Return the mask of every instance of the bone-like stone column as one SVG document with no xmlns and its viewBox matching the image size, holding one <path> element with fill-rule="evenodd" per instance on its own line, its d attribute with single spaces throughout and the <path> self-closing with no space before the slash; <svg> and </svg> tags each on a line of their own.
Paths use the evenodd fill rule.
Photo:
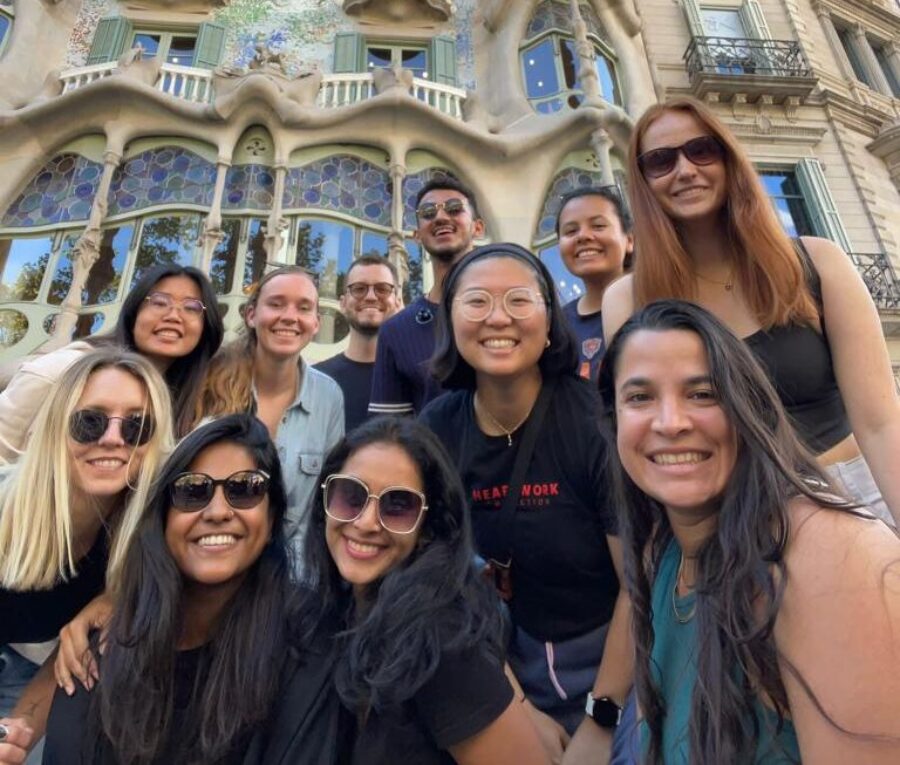
<svg viewBox="0 0 900 765">
<path fill-rule="evenodd" d="M 603 98 L 595 61 L 596 54 L 593 45 L 588 37 L 588 30 L 579 6 L 579 0 L 570 0 L 576 51 L 578 58 L 578 80 L 584 96 L 584 103 L 593 106 L 604 106 L 605 102 Z"/>
<path fill-rule="evenodd" d="M 398 270 L 400 278 L 399 288 L 408 281 L 409 275 L 408 254 L 406 250 L 404 239 L 404 211 L 403 182 L 407 174 L 407 169 L 405 163 L 405 151 L 393 153 L 390 169 L 390 175 L 392 184 L 391 231 L 388 237 L 389 251 L 389 258 Z"/>
<path fill-rule="evenodd" d="M 267 230 L 264 243 L 268 263 L 283 265 L 289 264 L 290 261 L 279 260 L 284 244 L 284 232 L 290 224 L 282 215 L 282 208 L 287 169 L 285 162 L 281 160 L 276 162 L 275 169 L 275 178 L 272 209 L 267 224 Z"/>
<path fill-rule="evenodd" d="M 206 218 L 200 238 L 201 254 L 201 269 L 208 275 L 211 267 L 211 263 L 214 252 L 225 237 L 222 227 L 221 205 L 224 193 L 227 172 L 231 165 L 230 160 L 220 157 L 217 162 L 217 172 L 213 198 L 210 210 Z"/>
</svg>

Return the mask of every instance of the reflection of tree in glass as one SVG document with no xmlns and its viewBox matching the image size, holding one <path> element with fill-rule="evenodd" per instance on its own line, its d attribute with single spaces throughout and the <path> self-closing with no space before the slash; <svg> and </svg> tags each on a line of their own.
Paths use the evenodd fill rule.
<svg viewBox="0 0 900 765">
<path fill-rule="evenodd" d="M 199 215 L 176 215 L 148 219 L 144 221 L 132 284 L 138 281 L 146 270 L 157 264 L 181 263 L 185 264 L 190 262 L 190 256 L 198 236 Z"/>
<path fill-rule="evenodd" d="M 215 291 L 219 294 L 226 294 L 230 289 L 233 278 L 240 232 L 240 219 L 228 219 L 223 221 L 222 228 L 225 237 L 219 244 L 213 254 L 209 275 Z"/>
<path fill-rule="evenodd" d="M 116 252 L 114 246 L 114 241 L 120 230 L 119 228 L 104 230 L 100 246 L 100 253 L 98 259 L 90 271 L 83 293 L 83 305 L 90 305 L 109 302 L 115 299 L 120 285 L 121 273 L 117 272 L 115 265 Z M 129 235 L 126 241 L 131 240 Z M 127 230 L 131 229 L 130 225 Z"/>
<path fill-rule="evenodd" d="M 11 288 L 5 284 L 0 284 L 0 300 L 33 300 L 37 297 L 50 254 L 46 252 L 38 257 L 33 263 L 26 263 L 22 266 L 14 284 Z"/>
<path fill-rule="evenodd" d="M 408 278 L 403 287 L 403 294 L 404 304 L 408 305 L 423 294 L 423 272 L 422 263 L 420 258 L 414 258 L 409 254 L 407 255 L 408 267 Z"/>
<path fill-rule="evenodd" d="M 20 340 L 26 334 L 28 327 L 28 322 L 26 317 L 21 312 L 13 310 L 0 310 L 0 347 L 10 347 Z"/>
<path fill-rule="evenodd" d="M 295 263 L 318 275 L 321 270 L 324 255 L 323 248 L 325 237 L 324 233 L 312 234 L 312 223 L 300 223 L 298 229 L 296 255 Z"/>
<path fill-rule="evenodd" d="M 259 219 L 252 219 L 250 224 L 247 255 L 245 261 L 243 283 L 245 288 L 257 282 L 264 274 L 266 261 L 265 240 L 265 231 L 264 222 Z"/>
</svg>

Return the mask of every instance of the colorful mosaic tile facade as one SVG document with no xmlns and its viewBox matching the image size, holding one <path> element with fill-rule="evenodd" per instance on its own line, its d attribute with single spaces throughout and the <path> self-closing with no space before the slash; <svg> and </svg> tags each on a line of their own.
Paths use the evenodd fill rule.
<svg viewBox="0 0 900 765">
<path fill-rule="evenodd" d="M 114 174 L 111 187 L 108 214 L 112 216 L 162 204 L 182 204 L 208 206 L 212 203 L 216 174 L 216 166 L 190 150 L 174 146 L 148 150 L 123 162 Z"/>
<path fill-rule="evenodd" d="M 555 235 L 555 221 L 559 208 L 561 197 L 572 190 L 589 186 L 603 186 L 602 175 L 598 172 L 569 168 L 559 173 L 554 179 L 546 196 L 534 240 L 541 240 Z"/>
<path fill-rule="evenodd" d="M 340 212 L 358 219 L 385 226 L 390 226 L 391 194 L 391 180 L 387 171 L 363 159 L 350 155 L 333 155 L 301 167 L 291 168 L 288 172 L 282 206 L 286 210 L 310 208 Z"/>
<path fill-rule="evenodd" d="M 413 230 L 417 228 L 417 221 L 414 207 L 416 196 L 426 183 L 434 177 L 452 175 L 445 168 L 432 167 L 406 176 L 403 183 L 404 215 L 404 221 L 403 225 L 405 230 Z"/>
<path fill-rule="evenodd" d="M 265 165 L 251 164 L 233 166 L 227 171 L 225 187 L 222 205 L 222 210 L 270 210 L 274 197 L 274 171 Z"/>
<path fill-rule="evenodd" d="M 93 199 L 102 174 L 103 166 L 77 154 L 62 154 L 49 161 L 34 177 L 21 194 L 11 205 L 0 222 L 0 227 L 30 227 L 74 221 L 88 220 Z"/>
</svg>

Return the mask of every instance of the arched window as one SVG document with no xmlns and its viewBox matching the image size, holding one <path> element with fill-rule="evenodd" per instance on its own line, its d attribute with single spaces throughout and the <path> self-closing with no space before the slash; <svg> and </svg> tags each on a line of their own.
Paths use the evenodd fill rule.
<svg viewBox="0 0 900 765">
<path fill-rule="evenodd" d="M 520 49 L 520 59 L 527 96 L 537 112 L 548 114 L 567 108 L 577 108 L 583 97 L 578 80 L 578 61 L 568 0 L 544 0 L 536 8 Z M 588 28 L 588 36 L 594 47 L 595 65 L 603 97 L 611 103 L 622 104 L 622 98 L 615 67 L 615 55 L 601 23 L 589 5 L 581 5 L 581 12 Z"/>
<path fill-rule="evenodd" d="M 12 11 L 12 7 L 6 7 L 6 3 L 0 2 L 0 55 L 4 50 L 8 39 L 11 35 L 13 20 Z"/>
</svg>

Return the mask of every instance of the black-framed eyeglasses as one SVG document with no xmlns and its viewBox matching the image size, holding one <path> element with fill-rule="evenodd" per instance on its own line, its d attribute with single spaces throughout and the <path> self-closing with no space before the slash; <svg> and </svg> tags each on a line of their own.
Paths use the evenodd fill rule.
<svg viewBox="0 0 900 765">
<path fill-rule="evenodd" d="M 108 430 L 111 421 L 115 420 L 119 421 L 122 440 L 128 445 L 133 447 L 147 443 L 153 435 L 155 424 L 153 419 L 149 414 L 141 413 L 136 413 L 124 416 L 109 416 L 103 411 L 88 409 L 72 412 L 69 422 L 69 433 L 74 441 L 84 444 L 98 442 Z"/>
<path fill-rule="evenodd" d="M 206 311 L 206 306 L 201 300 L 193 298 L 188 298 L 177 300 L 167 293 L 161 292 L 152 292 L 145 297 L 145 301 L 150 307 L 154 311 L 161 314 L 166 313 L 174 307 L 177 307 L 181 312 L 193 317 L 200 317 Z"/>
<path fill-rule="evenodd" d="M 397 534 L 411 534 L 417 527 L 424 513 L 428 508 L 425 495 L 414 489 L 398 486 L 391 486 L 384 489 L 378 494 L 372 494 L 364 482 L 353 476 L 341 474 L 333 474 L 328 476 L 322 485 L 323 499 L 326 514 L 334 520 L 343 523 L 349 523 L 356 520 L 364 513 L 370 499 L 376 499 L 378 519 L 382 527 L 389 532 Z"/>
<path fill-rule="evenodd" d="M 463 214 L 467 209 L 465 200 L 454 197 L 438 203 L 425 203 L 419 206 L 416 211 L 417 217 L 422 220 L 429 221 L 436 218 L 439 210 L 443 209 L 448 216 L 454 217 Z"/>
<path fill-rule="evenodd" d="M 256 469 L 238 471 L 223 479 L 214 479 L 205 473 L 197 472 L 187 472 L 179 474 L 170 485 L 169 494 L 172 508 L 184 512 L 197 512 L 207 507 L 212 500 L 217 486 L 222 486 L 225 498 L 231 508 L 246 510 L 257 506 L 267 494 L 269 488 L 270 476 L 264 471 Z"/>
<path fill-rule="evenodd" d="M 520 320 L 528 319 L 535 314 L 540 305 L 547 305 L 544 297 L 537 291 L 527 287 L 514 287 L 497 297 L 487 290 L 476 288 L 467 290 L 455 298 L 454 302 L 459 305 L 462 316 L 469 321 L 478 322 L 486 320 L 492 313 L 495 307 L 495 300 L 499 299 L 510 318 Z"/>
<path fill-rule="evenodd" d="M 346 292 L 352 297 L 357 300 L 364 299 L 368 294 L 371 289 L 377 298 L 382 299 L 387 299 L 396 291 L 396 285 L 386 282 L 369 283 L 363 282 L 355 282 L 346 286 Z"/>
<path fill-rule="evenodd" d="M 693 164 L 703 166 L 712 164 L 723 159 L 725 155 L 725 148 L 718 138 L 707 135 L 692 139 L 679 146 L 654 149 L 641 154 L 637 159 L 641 171 L 646 178 L 657 178 L 665 176 L 673 171 L 677 163 L 678 154 L 682 153 Z"/>
</svg>

